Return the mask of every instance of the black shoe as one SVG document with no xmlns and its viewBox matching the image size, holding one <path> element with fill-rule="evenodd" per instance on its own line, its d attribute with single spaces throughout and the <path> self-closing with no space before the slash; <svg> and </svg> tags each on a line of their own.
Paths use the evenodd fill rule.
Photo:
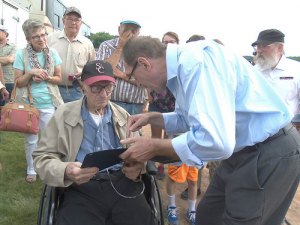
<svg viewBox="0 0 300 225">
<path fill-rule="evenodd" d="M 181 199 L 186 200 L 188 199 L 188 188 L 186 188 L 181 194 Z M 201 193 L 201 191 L 199 187 L 197 190 L 197 195 L 198 197 Z"/>
</svg>

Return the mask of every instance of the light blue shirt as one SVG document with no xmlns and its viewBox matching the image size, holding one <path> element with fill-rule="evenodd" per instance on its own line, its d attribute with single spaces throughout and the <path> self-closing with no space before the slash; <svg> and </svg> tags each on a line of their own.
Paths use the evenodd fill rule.
<svg viewBox="0 0 300 225">
<path fill-rule="evenodd" d="M 102 121 L 99 126 L 95 123 L 90 114 L 86 106 L 86 97 L 83 101 L 83 106 L 81 111 L 81 115 L 83 120 L 84 128 L 83 135 L 83 139 L 79 150 L 77 155 L 76 160 L 82 162 L 86 155 L 86 154 L 94 152 L 112 149 L 117 149 L 122 148 L 119 138 L 114 129 L 113 124 L 112 117 L 112 113 L 110 107 L 106 106 L 104 115 Z M 116 170 L 121 168 L 123 164 L 118 164 L 107 169 L 114 169 Z"/>
<path fill-rule="evenodd" d="M 47 86 L 47 82 L 43 81 L 39 83 L 31 81 L 30 84 L 31 92 L 33 99 L 34 106 L 40 109 L 45 108 L 50 108 L 54 107 L 53 104 L 51 96 Z M 16 54 L 15 60 L 13 65 L 14 69 L 19 69 L 17 70 L 25 71 L 24 64 L 23 53 L 23 49 L 19 49 Z M 54 63 L 54 67 L 58 66 L 63 62 L 55 49 L 50 48 L 50 54 Z M 45 56 L 44 52 L 36 52 L 37 58 L 41 68 L 45 68 Z M 26 70 L 30 70 L 32 69 L 28 59 L 27 67 Z"/>
<path fill-rule="evenodd" d="M 266 139 L 276 133 L 291 121 L 292 115 L 285 104 L 270 85 L 252 65 L 242 57 L 235 55 L 225 47 L 212 41 L 197 41 L 181 46 L 169 44 L 167 50 L 166 56 L 168 80 L 166 84 L 176 98 L 175 112 L 163 114 L 165 126 L 167 133 L 184 133 L 172 140 L 173 147 L 183 163 L 193 166 L 202 166 L 204 161 L 210 161 L 226 159 L 236 152 L 247 146 L 251 146 Z"/>
</svg>

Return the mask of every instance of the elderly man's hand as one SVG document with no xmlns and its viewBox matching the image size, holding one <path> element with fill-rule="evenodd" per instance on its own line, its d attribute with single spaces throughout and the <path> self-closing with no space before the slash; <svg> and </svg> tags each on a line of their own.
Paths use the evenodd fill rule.
<svg viewBox="0 0 300 225">
<path fill-rule="evenodd" d="M 67 164 L 65 171 L 65 179 L 68 179 L 76 183 L 76 184 L 80 184 L 88 182 L 99 170 L 97 167 L 83 168 L 81 168 L 81 163 L 79 162 L 71 162 Z"/>
<path fill-rule="evenodd" d="M 124 32 L 120 35 L 117 48 L 118 48 L 122 49 L 129 39 L 133 37 L 134 35 L 132 31 L 130 30 L 128 30 Z"/>
</svg>

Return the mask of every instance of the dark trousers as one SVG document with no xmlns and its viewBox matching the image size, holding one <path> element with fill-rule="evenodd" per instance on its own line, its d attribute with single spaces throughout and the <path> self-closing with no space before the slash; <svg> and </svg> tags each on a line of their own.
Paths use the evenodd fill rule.
<svg viewBox="0 0 300 225">
<path fill-rule="evenodd" d="M 138 194 L 141 193 L 141 183 L 134 182 L 130 180 L 123 175 L 112 179 L 113 184 L 119 193 L 128 196 L 134 196 L 139 195 L 137 198 L 125 198 L 118 195 L 111 184 L 109 179 L 92 180 L 82 185 L 74 185 L 74 184 L 65 190 L 63 199 L 63 203 L 58 212 L 58 221 L 57 225 L 142 225 L 154 225 L 154 219 L 150 207 L 145 198 L 144 194 L 140 195 Z"/>
<path fill-rule="evenodd" d="M 221 165 L 217 168 L 216 172 L 203 198 L 197 208 L 196 225 L 280 225 L 283 220 L 295 194 L 299 183 L 300 169 L 300 138 L 296 129 L 289 126 L 289 129 L 281 129 L 278 135 L 254 146 L 248 147 L 232 155 L 229 159 L 222 161 Z"/>
</svg>

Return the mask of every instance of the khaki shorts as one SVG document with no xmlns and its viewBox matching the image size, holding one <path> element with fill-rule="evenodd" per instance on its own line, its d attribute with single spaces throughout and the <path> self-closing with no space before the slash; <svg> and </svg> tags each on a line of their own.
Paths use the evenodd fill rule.
<svg viewBox="0 0 300 225">
<path fill-rule="evenodd" d="M 196 167 L 190 166 L 185 165 L 187 164 L 183 164 L 180 166 L 168 165 L 168 174 L 170 178 L 171 179 L 175 182 L 182 183 L 186 181 L 186 180 L 197 181 L 198 179 L 198 170 L 200 170 Z"/>
</svg>

